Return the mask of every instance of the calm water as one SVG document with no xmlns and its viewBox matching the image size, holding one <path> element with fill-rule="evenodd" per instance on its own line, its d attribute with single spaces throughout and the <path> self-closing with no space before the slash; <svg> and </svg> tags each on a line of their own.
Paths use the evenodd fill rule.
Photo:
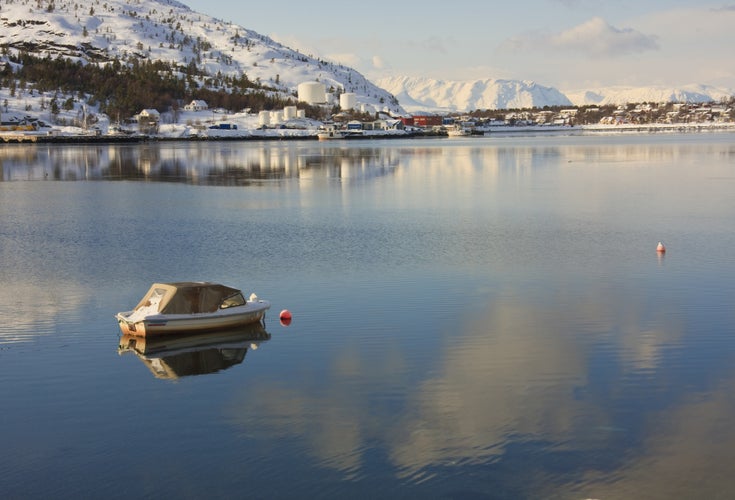
<svg viewBox="0 0 735 500">
<path fill-rule="evenodd" d="M 4 498 L 561 498 L 732 498 L 735 494 L 735 176 L 735 135 L 709 134 L 575 137 L 531 137 L 353 142 L 222 143 L 71 147 L 0 145 L 0 495 Z M 212 344 L 164 352 L 124 349 L 113 314 L 132 308 L 153 281 L 213 280 L 241 288 L 274 302 L 264 330 L 212 340 Z M 278 311 L 288 308 L 295 318 L 289 327 L 279 324 Z M 669 249 L 663 258 L 654 251 L 660 239 Z"/>
</svg>

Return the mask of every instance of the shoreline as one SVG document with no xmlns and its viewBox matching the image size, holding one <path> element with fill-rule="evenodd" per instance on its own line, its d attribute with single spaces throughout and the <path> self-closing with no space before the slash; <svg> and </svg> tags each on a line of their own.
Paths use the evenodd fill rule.
<svg viewBox="0 0 735 500">
<path fill-rule="evenodd" d="M 47 144 L 113 144 L 161 142 L 216 142 L 225 141 L 229 142 L 240 141 L 250 142 L 255 141 L 319 141 L 317 134 L 264 134 L 260 135 L 242 134 L 225 134 L 209 136 L 190 136 L 186 137 L 176 136 L 153 135 L 49 135 L 38 133 L 0 133 L 0 143 L 11 144 L 28 144 L 32 143 Z M 323 142 L 356 141 L 375 139 L 414 139 L 446 137 L 446 134 L 430 132 L 419 132 L 421 133 L 389 134 L 351 135 Z"/>
<path fill-rule="evenodd" d="M 670 133 L 720 131 L 735 132 L 735 123 L 718 123 L 714 124 L 700 123 L 677 123 L 673 124 L 632 124 L 610 125 L 597 125 L 557 126 L 553 125 L 547 126 L 542 125 L 528 126 L 501 126 L 484 129 L 486 136 L 498 134 L 547 133 L 575 133 L 579 135 L 606 133 L 652 133 L 663 132 Z"/>
<path fill-rule="evenodd" d="M 36 132 L 23 133 L 1 132 L 0 143 L 10 144 L 31 143 L 54 144 L 114 144 L 160 142 L 269 141 L 316 141 L 319 137 L 315 134 L 220 134 L 209 136 L 189 136 L 185 137 L 160 135 L 86 135 L 78 134 L 53 135 Z M 510 135 L 518 136 L 526 134 L 592 135 L 608 133 L 612 134 L 629 133 L 688 133 L 711 132 L 735 132 L 735 123 L 681 123 L 677 124 L 633 124 L 611 125 L 547 126 L 542 125 L 526 126 L 497 126 L 475 131 L 470 138 Z M 448 138 L 446 132 L 426 131 L 422 132 L 399 134 L 356 134 L 321 142 L 333 142 L 362 140 Z"/>
</svg>

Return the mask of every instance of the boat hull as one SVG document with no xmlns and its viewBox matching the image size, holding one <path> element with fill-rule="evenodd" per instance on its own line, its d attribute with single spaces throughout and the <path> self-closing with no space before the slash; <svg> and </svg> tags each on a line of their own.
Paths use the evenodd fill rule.
<svg viewBox="0 0 735 500">
<path fill-rule="evenodd" d="M 121 312 L 116 315 L 119 327 L 123 335 L 129 335 L 141 337 L 184 334 L 212 331 L 234 328 L 262 321 L 271 304 L 267 301 L 260 300 L 256 302 L 249 302 L 245 305 L 224 310 L 219 310 L 213 313 L 189 314 L 159 314 L 151 315 L 137 321 L 130 321 L 129 317 L 133 311 Z"/>
</svg>

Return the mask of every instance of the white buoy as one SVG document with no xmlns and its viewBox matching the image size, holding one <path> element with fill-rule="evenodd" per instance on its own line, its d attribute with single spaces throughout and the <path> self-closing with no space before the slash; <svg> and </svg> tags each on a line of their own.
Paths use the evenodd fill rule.
<svg viewBox="0 0 735 500">
<path fill-rule="evenodd" d="M 661 242 L 659 242 L 656 249 L 658 253 L 665 253 L 666 251 L 666 249 L 663 243 Z"/>
</svg>

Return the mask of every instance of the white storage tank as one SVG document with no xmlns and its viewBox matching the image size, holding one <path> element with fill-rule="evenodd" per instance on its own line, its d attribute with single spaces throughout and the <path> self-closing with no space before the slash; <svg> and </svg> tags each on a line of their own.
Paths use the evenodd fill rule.
<svg viewBox="0 0 735 500">
<path fill-rule="evenodd" d="M 274 110 L 270 112 L 270 120 L 273 125 L 282 121 L 282 112 L 279 110 Z"/>
<path fill-rule="evenodd" d="M 270 111 L 260 111 L 258 117 L 258 122 L 261 126 L 270 124 Z"/>
<path fill-rule="evenodd" d="M 306 117 L 305 113 L 307 112 L 303 109 L 297 109 L 297 118 L 304 118 Z"/>
<path fill-rule="evenodd" d="M 357 104 L 357 95 L 354 93 L 344 93 L 340 95 L 340 108 L 343 110 L 350 110 L 355 108 Z"/>
<path fill-rule="evenodd" d="M 298 100 L 311 104 L 320 104 L 326 102 L 326 90 L 325 85 L 319 82 L 304 82 L 298 85 Z"/>
<path fill-rule="evenodd" d="M 283 115 L 285 120 L 289 120 L 295 118 L 297 115 L 297 110 L 296 106 L 286 106 L 283 111 Z"/>
</svg>

